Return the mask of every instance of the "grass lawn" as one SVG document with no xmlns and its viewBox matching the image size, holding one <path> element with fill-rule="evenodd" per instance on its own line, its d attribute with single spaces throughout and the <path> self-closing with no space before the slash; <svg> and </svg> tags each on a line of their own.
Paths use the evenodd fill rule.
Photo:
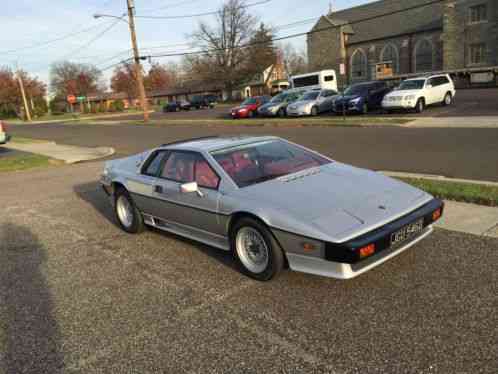
<svg viewBox="0 0 498 374">
<path fill-rule="evenodd" d="M 412 178 L 397 178 L 403 181 L 427 192 L 436 197 L 443 199 L 489 206 L 498 206 L 498 187 L 492 186 L 464 183 L 451 182 Z"/>
<path fill-rule="evenodd" d="M 243 119 L 170 119 L 151 120 L 148 124 L 155 125 L 203 125 L 212 126 L 216 125 L 233 126 L 268 126 L 283 127 L 288 126 L 292 127 L 296 126 L 300 127 L 313 126 L 328 126 L 361 127 L 366 127 L 372 125 L 398 125 L 407 123 L 412 121 L 411 119 L 391 118 L 373 118 L 369 117 L 363 118 L 355 118 L 351 117 L 346 119 L 331 117 L 324 117 L 320 118 L 265 118 Z M 129 124 L 144 125 L 143 121 L 135 120 L 120 121 L 121 124 Z M 97 121 L 93 124 L 104 124 Z"/>
<path fill-rule="evenodd" d="M 58 115 L 50 115 L 48 114 L 40 117 L 34 118 L 32 122 L 57 121 L 69 120 L 74 121 L 78 121 L 83 120 L 87 118 L 94 118 L 110 116 L 114 116 L 118 117 L 121 115 L 128 115 L 132 114 L 141 113 L 141 111 L 133 110 L 127 110 L 129 111 L 119 112 L 93 113 L 82 114 L 76 113 L 66 113 Z M 11 119 L 7 119 L 4 121 L 8 124 L 28 124 L 31 122 L 24 121 L 17 118 L 13 118 Z"/>
<path fill-rule="evenodd" d="M 20 171 L 35 168 L 45 167 L 59 164 L 62 163 L 44 156 L 33 154 L 23 154 L 19 155 L 0 157 L 0 172 Z"/>
<path fill-rule="evenodd" d="M 45 140 L 35 139 L 26 138 L 14 136 L 11 138 L 11 142 L 16 143 L 23 144 L 42 143 L 49 142 Z"/>
</svg>

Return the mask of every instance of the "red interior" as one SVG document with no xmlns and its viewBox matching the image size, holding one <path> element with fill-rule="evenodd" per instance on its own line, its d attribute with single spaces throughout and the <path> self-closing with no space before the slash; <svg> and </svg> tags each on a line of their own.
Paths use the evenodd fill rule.
<svg viewBox="0 0 498 374">
<path fill-rule="evenodd" d="M 215 172 L 214 172 L 206 161 L 197 161 L 196 166 L 196 181 L 200 187 L 201 186 L 211 188 L 217 188 L 219 179 Z"/>
</svg>

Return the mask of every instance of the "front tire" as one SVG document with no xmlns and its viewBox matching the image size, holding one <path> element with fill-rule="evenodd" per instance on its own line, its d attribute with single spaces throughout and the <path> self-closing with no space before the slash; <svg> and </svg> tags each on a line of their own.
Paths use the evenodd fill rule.
<svg viewBox="0 0 498 374">
<path fill-rule="evenodd" d="M 278 117 L 283 118 L 286 116 L 286 113 L 284 109 L 282 107 L 280 110 L 279 108 L 278 114 L 277 112 Z"/>
<path fill-rule="evenodd" d="M 312 107 L 311 112 L 311 116 L 314 117 L 318 115 L 318 108 L 316 107 Z"/>
<path fill-rule="evenodd" d="M 254 219 L 248 217 L 238 220 L 232 229 L 231 240 L 231 248 L 242 272 L 252 278 L 261 281 L 269 281 L 278 275 L 284 267 L 285 261 L 283 252 L 269 230 L 261 223 Z"/>
<path fill-rule="evenodd" d="M 138 210 L 135 205 L 131 197 L 127 191 L 123 188 L 119 188 L 115 194 L 115 212 L 116 218 L 121 228 L 125 231 L 131 234 L 137 234 L 143 232 L 145 227 L 142 214 Z"/>
<path fill-rule="evenodd" d="M 362 105 L 362 109 L 361 114 L 365 115 L 367 114 L 369 109 L 368 110 L 368 105 L 369 104 L 365 103 Z"/>
<path fill-rule="evenodd" d="M 452 104 L 452 100 L 453 100 L 452 96 L 450 92 L 448 92 L 445 96 L 445 97 L 442 104 L 444 105 L 442 106 L 448 106 Z"/>
<path fill-rule="evenodd" d="M 416 104 L 416 108 L 415 109 L 417 113 L 422 113 L 425 109 L 425 103 L 424 99 L 420 98 L 417 102 Z"/>
</svg>

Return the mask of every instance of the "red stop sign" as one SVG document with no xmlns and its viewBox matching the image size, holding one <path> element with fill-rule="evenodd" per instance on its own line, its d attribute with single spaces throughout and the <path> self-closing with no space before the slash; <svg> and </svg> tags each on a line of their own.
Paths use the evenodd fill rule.
<svg viewBox="0 0 498 374">
<path fill-rule="evenodd" d="M 75 103 L 76 102 L 76 98 L 75 95 L 68 95 L 67 97 L 67 101 L 71 104 Z"/>
</svg>

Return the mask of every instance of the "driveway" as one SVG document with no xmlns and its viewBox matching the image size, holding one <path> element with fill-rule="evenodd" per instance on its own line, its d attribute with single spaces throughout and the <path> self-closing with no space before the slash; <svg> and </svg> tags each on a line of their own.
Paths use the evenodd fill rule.
<svg viewBox="0 0 498 374">
<path fill-rule="evenodd" d="M 334 127 L 284 127 L 225 126 L 184 125 L 168 126 L 140 125 L 75 125 L 51 124 L 53 125 L 11 125 L 10 129 L 14 136 L 52 140 L 62 144 L 92 147 L 109 146 L 114 147 L 119 156 L 135 153 L 175 140 L 208 135 L 230 135 L 247 134 L 280 136 L 325 153 L 336 160 L 371 169 L 433 174 L 459 178 L 498 181 L 498 129 L 440 128 L 410 128 L 388 127 L 360 128 Z"/>
<path fill-rule="evenodd" d="M 117 228 L 107 199 L 95 181 L 103 163 L 87 163 L 79 165 L 3 175 L 0 179 L 0 297 L 0 373 L 264 373 L 496 373 L 498 344 L 497 326 L 498 240 L 440 230 L 414 248 L 356 279 L 346 282 L 285 271 L 281 277 L 271 283 L 257 283 L 238 273 L 230 255 L 200 244 L 156 231 L 150 231 L 138 236 L 128 235 Z"/>
</svg>

